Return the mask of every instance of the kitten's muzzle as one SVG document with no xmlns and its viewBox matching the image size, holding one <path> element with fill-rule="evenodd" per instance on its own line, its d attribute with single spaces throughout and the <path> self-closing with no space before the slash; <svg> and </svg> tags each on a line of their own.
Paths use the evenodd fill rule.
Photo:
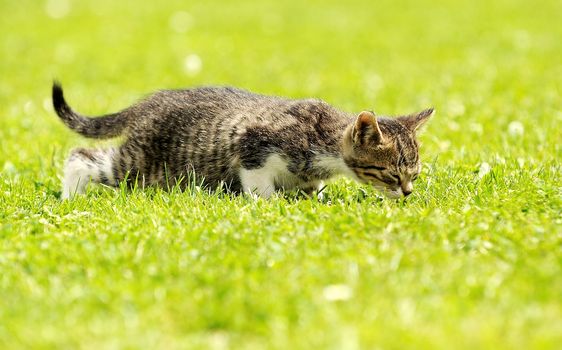
<svg viewBox="0 0 562 350">
<path fill-rule="evenodd" d="M 405 197 L 411 194 L 413 190 L 413 185 L 411 181 L 407 181 L 409 182 L 403 182 L 401 185 L 401 191 L 404 196 Z"/>
<path fill-rule="evenodd" d="M 403 187 L 399 187 L 395 189 L 391 189 L 387 188 L 381 191 L 385 196 L 391 199 L 398 199 L 400 198 L 409 196 L 412 192 L 412 187 L 406 188 Z"/>
</svg>

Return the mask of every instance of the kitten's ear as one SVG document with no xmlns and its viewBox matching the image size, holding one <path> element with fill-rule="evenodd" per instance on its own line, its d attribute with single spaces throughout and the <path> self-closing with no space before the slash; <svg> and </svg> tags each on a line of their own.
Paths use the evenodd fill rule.
<svg viewBox="0 0 562 350">
<path fill-rule="evenodd" d="M 402 117 L 397 118 L 402 124 L 412 132 L 414 132 L 420 127 L 434 114 L 434 108 L 430 108 L 417 113 Z"/>
<path fill-rule="evenodd" d="M 372 112 L 364 111 L 357 116 L 352 132 L 352 138 L 354 143 L 359 144 L 363 144 L 368 141 L 373 142 L 371 143 L 379 144 L 383 142 L 383 136 L 382 134 L 375 116 Z"/>
</svg>

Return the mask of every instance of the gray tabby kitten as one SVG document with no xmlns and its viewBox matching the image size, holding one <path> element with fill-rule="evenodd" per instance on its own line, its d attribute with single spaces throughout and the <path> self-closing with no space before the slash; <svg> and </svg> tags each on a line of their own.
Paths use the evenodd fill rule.
<svg viewBox="0 0 562 350">
<path fill-rule="evenodd" d="M 74 112 L 65 101 L 61 86 L 55 82 L 52 91 L 54 108 L 61 119 L 69 128 L 86 137 L 102 139 L 125 135 L 125 142 L 120 147 L 103 149 L 74 149 L 67 160 L 64 176 L 62 197 L 66 199 L 83 192 L 89 182 L 101 183 L 109 186 L 117 186 L 121 181 L 166 187 L 175 185 L 186 186 L 185 178 L 192 175 L 209 188 L 224 186 L 232 192 L 245 192 L 269 198 L 276 189 L 300 189 L 310 194 L 321 187 L 323 181 L 338 175 L 348 176 L 358 181 L 371 184 L 389 197 L 396 198 L 409 195 L 413 188 L 412 184 L 421 170 L 415 131 L 434 113 L 432 108 L 419 113 L 395 118 L 376 117 L 372 112 L 361 112 L 357 117 L 340 111 L 322 101 L 314 99 L 297 100 L 259 95 L 231 87 L 206 87 L 183 90 L 161 91 L 120 112 L 96 118 L 86 117 Z"/>
</svg>

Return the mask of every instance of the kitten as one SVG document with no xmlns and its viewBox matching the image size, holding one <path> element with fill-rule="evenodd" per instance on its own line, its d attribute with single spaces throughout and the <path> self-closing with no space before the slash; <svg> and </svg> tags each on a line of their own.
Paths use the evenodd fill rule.
<svg viewBox="0 0 562 350">
<path fill-rule="evenodd" d="M 340 111 L 322 101 L 314 99 L 297 100 L 259 95 L 231 87 L 207 87 L 184 90 L 161 91 L 122 111 L 97 118 L 89 118 L 74 112 L 65 101 L 61 86 L 55 82 L 52 89 L 53 106 L 59 117 L 69 128 L 86 137 L 102 139 L 125 135 L 125 142 L 119 147 L 103 149 L 73 149 L 66 163 L 63 185 L 62 198 L 68 198 L 83 192 L 90 181 L 116 187 L 121 181 L 166 187 L 178 184 L 185 188 L 185 178 L 192 175 L 209 189 L 224 186 L 232 192 L 245 192 L 268 198 L 277 189 L 300 189 L 308 193 L 321 188 L 322 182 L 338 175 L 347 176 L 363 183 L 369 183 L 391 198 L 410 195 L 413 183 L 421 169 L 415 132 L 434 113 L 432 108 L 416 114 L 394 118 L 375 117 L 372 112 L 361 112 L 357 117 Z"/>
</svg>

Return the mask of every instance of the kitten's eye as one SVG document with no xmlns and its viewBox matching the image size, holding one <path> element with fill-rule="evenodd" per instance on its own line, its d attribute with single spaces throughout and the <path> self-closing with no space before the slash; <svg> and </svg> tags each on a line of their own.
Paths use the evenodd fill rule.
<svg viewBox="0 0 562 350">
<path fill-rule="evenodd" d="M 372 165 L 365 165 L 363 166 L 358 166 L 359 168 L 371 170 L 372 169 L 380 171 L 382 171 L 386 170 L 386 168 L 378 166 Z"/>
<path fill-rule="evenodd" d="M 415 181 L 418 177 L 418 174 L 414 174 L 412 177 L 411 181 Z"/>
<path fill-rule="evenodd" d="M 388 177 L 390 181 L 385 181 L 388 183 L 393 185 L 395 184 L 399 184 L 400 182 L 400 177 L 396 174 L 387 174 L 389 175 Z"/>
</svg>

